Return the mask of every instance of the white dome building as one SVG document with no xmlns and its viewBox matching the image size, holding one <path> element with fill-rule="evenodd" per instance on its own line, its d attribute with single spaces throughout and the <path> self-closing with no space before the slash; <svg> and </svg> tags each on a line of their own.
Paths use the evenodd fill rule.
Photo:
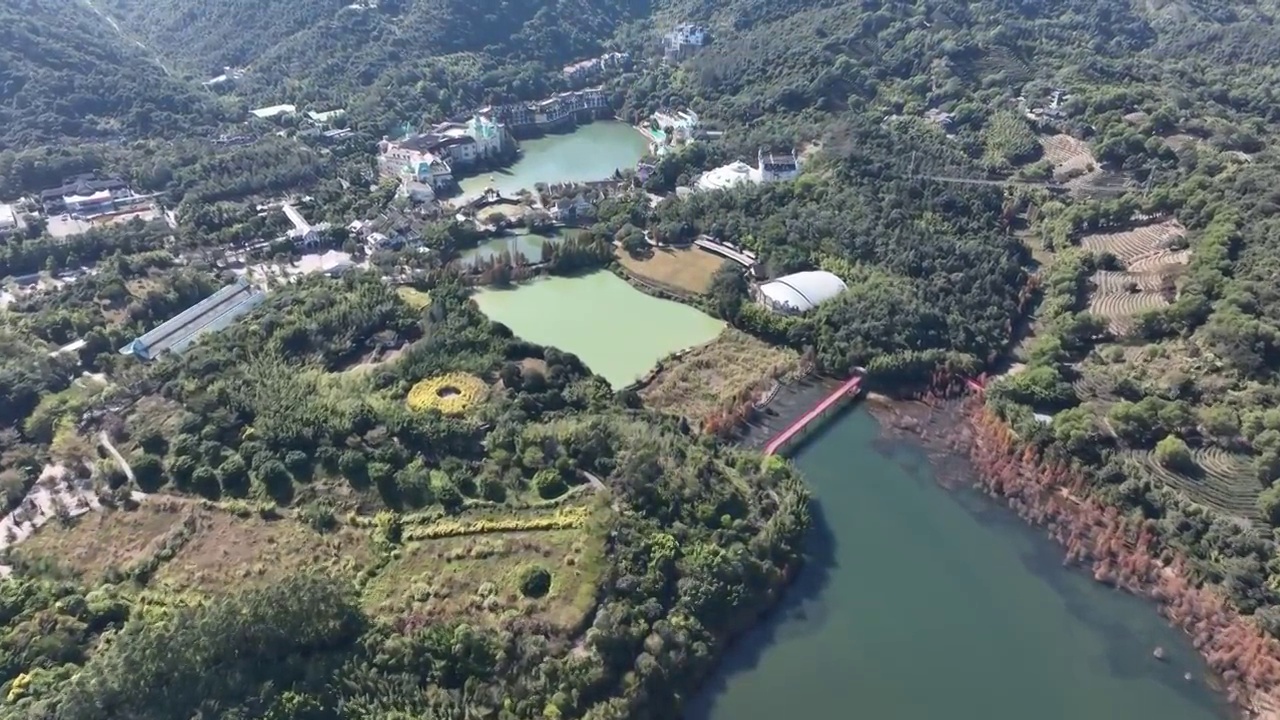
<svg viewBox="0 0 1280 720">
<path fill-rule="evenodd" d="M 734 163 L 714 169 L 703 174 L 696 182 L 696 189 L 705 191 L 721 189 L 728 189 L 740 185 L 760 182 L 759 173 L 752 167 L 741 161 L 735 161 Z"/>
<path fill-rule="evenodd" d="M 807 312 L 844 292 L 848 286 L 837 276 L 827 271 L 805 271 L 784 276 L 757 286 L 756 291 L 757 300 L 766 307 L 777 312 L 788 314 L 798 314 Z"/>
</svg>

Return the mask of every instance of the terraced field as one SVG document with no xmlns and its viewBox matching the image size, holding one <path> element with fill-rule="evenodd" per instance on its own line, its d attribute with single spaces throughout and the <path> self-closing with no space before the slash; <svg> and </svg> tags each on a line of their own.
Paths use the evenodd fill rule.
<svg viewBox="0 0 1280 720">
<path fill-rule="evenodd" d="M 1081 238 L 1081 246 L 1094 253 L 1110 253 L 1125 264 L 1125 271 L 1100 271 L 1093 276 L 1089 311 L 1109 319 L 1111 332 L 1122 336 L 1132 330 L 1134 317 L 1143 311 L 1165 306 L 1171 299 L 1166 292 L 1167 280 L 1177 267 L 1190 261 L 1190 251 L 1170 249 L 1185 235 L 1185 230 L 1177 221 L 1170 220 L 1116 233 L 1101 233 Z"/>
<path fill-rule="evenodd" d="M 1092 278 L 1096 293 L 1103 294 L 1130 293 L 1136 291 L 1147 293 L 1159 293 L 1163 285 L 1163 276 L 1159 274 L 1145 274 L 1129 272 L 1105 271 L 1099 271 Z"/>
<path fill-rule="evenodd" d="M 1131 263 L 1153 256 L 1168 253 L 1172 245 L 1186 234 L 1186 230 L 1175 219 L 1144 226 L 1121 232 L 1093 234 L 1083 237 L 1080 244 L 1085 249 L 1096 253 L 1109 252 L 1123 262 L 1130 271 L 1134 270 Z"/>
<path fill-rule="evenodd" d="M 1053 164 L 1055 177 L 1072 176 L 1096 172 L 1097 163 L 1086 143 L 1065 133 L 1051 136 L 1041 137 L 1040 141 L 1044 151 L 1044 157 Z"/>
<path fill-rule="evenodd" d="M 1261 524 L 1262 520 L 1256 506 L 1256 499 L 1262 487 L 1255 478 L 1248 456 L 1230 453 L 1215 447 L 1193 450 L 1198 471 L 1192 476 L 1170 470 L 1160 465 L 1148 451 L 1126 451 L 1129 457 L 1142 465 L 1151 476 L 1184 494 L 1193 501 L 1253 523 Z"/>
<path fill-rule="evenodd" d="M 1162 307 L 1169 304 L 1160 293 L 1139 291 L 1130 293 L 1122 291 L 1118 293 L 1095 293 L 1090 299 L 1088 310 L 1092 313 L 1108 319 L 1111 331 L 1117 335 L 1126 335 L 1133 327 L 1133 318 L 1143 311 Z"/>
</svg>

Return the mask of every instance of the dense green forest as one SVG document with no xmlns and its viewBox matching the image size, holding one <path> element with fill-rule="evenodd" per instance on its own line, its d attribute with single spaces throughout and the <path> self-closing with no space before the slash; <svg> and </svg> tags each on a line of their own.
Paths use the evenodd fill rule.
<svg viewBox="0 0 1280 720">
<path fill-rule="evenodd" d="M 140 48 L 126 41 L 86 5 L 45 0 L 15 0 L 0 7 L 0 151 L 72 139 L 79 142 L 128 140 L 138 137 L 200 133 L 216 126 L 221 113 L 217 100 L 168 74 Z"/>
</svg>

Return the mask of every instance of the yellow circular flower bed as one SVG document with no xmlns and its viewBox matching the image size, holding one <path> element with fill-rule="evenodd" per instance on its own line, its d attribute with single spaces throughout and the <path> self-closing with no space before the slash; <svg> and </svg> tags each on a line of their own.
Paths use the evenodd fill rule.
<svg viewBox="0 0 1280 720">
<path fill-rule="evenodd" d="M 407 406 L 414 411 L 437 410 L 446 415 L 458 415 L 463 413 L 472 405 L 481 399 L 488 389 L 486 384 L 477 377 L 462 372 L 453 372 L 420 381 L 410 390 L 407 399 Z"/>
</svg>

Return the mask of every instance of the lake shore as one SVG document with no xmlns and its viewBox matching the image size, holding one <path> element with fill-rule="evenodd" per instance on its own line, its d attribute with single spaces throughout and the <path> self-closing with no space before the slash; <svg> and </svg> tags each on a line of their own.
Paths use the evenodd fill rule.
<svg viewBox="0 0 1280 720">
<path fill-rule="evenodd" d="M 1246 717 L 1268 720 L 1280 719 L 1280 642 L 1262 632 L 1252 619 L 1235 612 L 1216 589 L 1198 584 L 1185 557 L 1159 543 L 1149 522 L 1136 521 L 1089 497 L 1087 480 L 1072 468 L 1050 463 L 1018 443 L 1012 432 L 974 397 L 933 402 L 893 401 L 883 397 L 868 406 L 890 438 L 910 438 L 926 447 L 943 486 L 975 485 L 990 497 L 1014 510 L 1025 523 L 1046 529 L 1050 537 L 1066 550 L 1064 564 L 1078 567 L 1098 582 L 1154 602 L 1161 617 L 1189 637 L 1212 671 L 1211 684 Z"/>
</svg>

